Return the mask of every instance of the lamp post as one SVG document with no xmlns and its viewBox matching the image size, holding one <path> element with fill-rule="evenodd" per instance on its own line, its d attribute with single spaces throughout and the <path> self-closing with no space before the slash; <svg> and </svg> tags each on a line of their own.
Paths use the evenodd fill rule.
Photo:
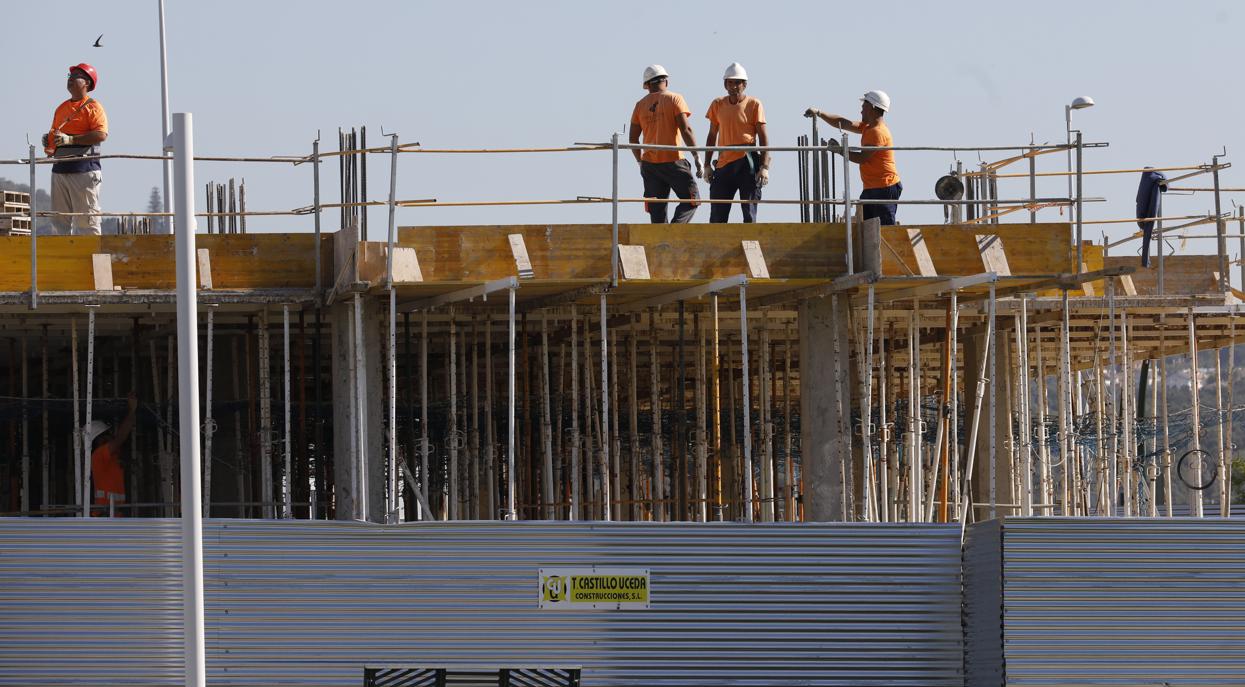
<svg viewBox="0 0 1245 687">
<path fill-rule="evenodd" d="M 1071 112 L 1074 110 L 1079 110 L 1092 107 L 1096 104 L 1090 96 L 1078 96 L 1072 100 L 1070 104 L 1065 105 L 1066 142 L 1068 146 L 1067 153 L 1067 177 L 1068 199 L 1072 198 L 1073 191 L 1072 170 L 1073 172 L 1072 161 Z"/>
</svg>

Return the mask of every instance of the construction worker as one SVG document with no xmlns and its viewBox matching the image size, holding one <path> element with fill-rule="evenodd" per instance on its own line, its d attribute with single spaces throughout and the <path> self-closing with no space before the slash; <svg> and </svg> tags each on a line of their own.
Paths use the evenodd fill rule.
<svg viewBox="0 0 1245 687">
<path fill-rule="evenodd" d="M 98 75 L 94 67 L 84 62 L 69 68 L 67 87 L 71 97 L 56 108 L 51 129 L 42 139 L 45 152 L 48 156 L 72 158 L 99 155 L 99 145 L 108 138 L 108 121 L 103 106 L 87 94 L 95 89 L 98 82 Z M 99 191 L 102 180 L 100 159 L 58 161 L 53 165 L 51 189 L 52 211 L 58 213 L 100 213 Z M 54 215 L 52 222 L 58 234 L 101 234 L 101 219 L 97 214 L 68 216 Z"/>
<path fill-rule="evenodd" d="M 633 111 L 629 139 L 632 144 L 639 144 L 642 132 L 644 143 L 656 145 L 697 145 L 689 123 L 690 111 L 683 97 L 679 94 L 668 90 L 668 74 L 663 66 L 655 64 L 645 68 L 643 76 L 643 85 L 649 93 L 637 102 Z M 700 159 L 695 155 L 690 156 L 696 165 L 696 174 L 692 174 L 690 166 L 681 151 L 632 149 L 640 168 L 644 186 L 644 198 L 667 199 L 672 189 L 680 199 L 694 201 L 699 198 L 696 179 L 701 175 Z M 646 208 L 653 223 L 667 223 L 667 202 L 645 202 Z M 691 220 L 696 208 L 695 202 L 682 202 L 675 208 L 673 223 L 685 223 Z"/>
<path fill-rule="evenodd" d="M 861 121 L 853 121 L 835 114 L 828 114 L 811 107 L 805 113 L 806 117 L 817 117 L 837 128 L 861 134 L 861 146 L 893 146 L 892 136 L 883 118 L 891 107 L 889 95 L 881 91 L 870 90 L 861 97 Z M 902 185 L 894 160 L 894 150 L 848 152 L 849 159 L 858 164 L 863 187 L 860 199 L 865 200 L 898 200 L 902 192 Z M 863 204 L 863 219 L 879 218 L 882 225 L 896 225 L 897 203 Z M 830 146 L 834 152 L 842 154 L 841 144 L 832 140 Z"/>
<path fill-rule="evenodd" d="M 93 420 L 83 430 L 85 440 L 91 444 L 91 468 L 94 487 L 94 505 L 107 507 L 111 504 L 123 504 L 126 500 L 125 474 L 120 459 L 122 447 L 133 429 L 137 404 L 137 397 L 132 391 L 127 398 L 128 413 L 114 433 L 107 422 L 100 420 Z"/>
<path fill-rule="evenodd" d="M 749 82 L 744 66 L 734 62 L 725 70 L 724 85 L 727 95 L 713 100 L 705 116 L 711 122 L 706 142 L 706 146 L 768 146 L 764 109 L 760 101 L 744 94 Z M 754 201 L 740 205 L 745 224 L 755 222 L 758 201 L 761 197 L 761 188 L 768 183 L 770 158 L 768 151 L 762 153 L 724 152 L 720 155 L 716 168 L 712 165 L 713 151 L 705 151 L 704 178 L 710 185 L 710 198 L 716 200 L 732 200 L 738 191 L 740 200 Z M 725 223 L 729 219 L 731 204 L 712 204 L 710 211 L 710 223 Z"/>
</svg>

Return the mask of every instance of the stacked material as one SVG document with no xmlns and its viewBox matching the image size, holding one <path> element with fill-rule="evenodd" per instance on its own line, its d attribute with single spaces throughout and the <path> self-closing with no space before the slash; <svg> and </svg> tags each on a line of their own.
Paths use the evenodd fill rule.
<svg viewBox="0 0 1245 687">
<path fill-rule="evenodd" d="M 0 236 L 7 235 L 30 235 L 31 230 L 30 205 L 30 194 L 11 191 L 0 191 Z M 13 215 L 9 213 L 26 213 L 25 217 Z"/>
</svg>

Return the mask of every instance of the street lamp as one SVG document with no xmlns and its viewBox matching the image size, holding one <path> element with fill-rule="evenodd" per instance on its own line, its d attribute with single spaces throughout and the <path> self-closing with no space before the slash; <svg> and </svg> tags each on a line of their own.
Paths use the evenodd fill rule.
<svg viewBox="0 0 1245 687">
<path fill-rule="evenodd" d="M 1071 199 L 1073 191 L 1072 173 L 1071 126 L 1071 112 L 1074 110 L 1079 110 L 1092 107 L 1096 104 L 1090 96 L 1079 96 L 1073 99 L 1071 103 L 1065 106 L 1066 140 L 1068 146 L 1067 153 L 1067 168 L 1068 174 L 1067 178 L 1068 194 L 1068 198 Z"/>
</svg>

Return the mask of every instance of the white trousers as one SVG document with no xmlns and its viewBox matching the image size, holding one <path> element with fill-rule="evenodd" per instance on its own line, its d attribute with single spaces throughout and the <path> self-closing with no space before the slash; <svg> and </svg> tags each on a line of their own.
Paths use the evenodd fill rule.
<svg viewBox="0 0 1245 687">
<path fill-rule="evenodd" d="M 82 173 L 52 173 L 51 194 L 52 212 L 85 213 L 100 213 L 99 192 L 102 181 L 102 171 L 96 170 Z M 101 235 L 101 219 L 98 215 L 86 216 L 53 216 L 52 221 L 56 233 L 62 235 Z"/>
</svg>

